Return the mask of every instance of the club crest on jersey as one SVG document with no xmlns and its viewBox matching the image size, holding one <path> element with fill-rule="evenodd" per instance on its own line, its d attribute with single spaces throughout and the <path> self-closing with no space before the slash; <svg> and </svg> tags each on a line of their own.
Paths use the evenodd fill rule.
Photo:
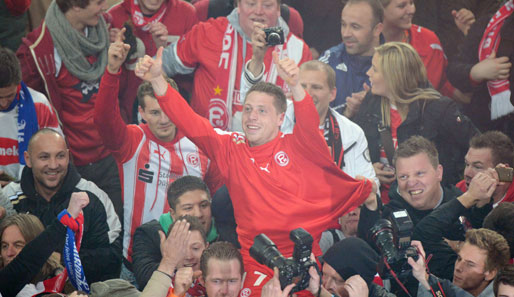
<svg viewBox="0 0 514 297">
<path fill-rule="evenodd" d="M 251 289 L 247 288 L 243 288 L 245 289 L 241 290 L 240 297 L 249 297 L 251 294 Z"/>
<path fill-rule="evenodd" d="M 224 101 L 218 98 L 214 98 L 210 100 L 209 109 L 209 120 L 211 124 L 214 128 L 219 128 L 225 131 L 228 127 L 228 116 L 226 112 L 225 113 L 226 107 L 226 105 Z"/>
<path fill-rule="evenodd" d="M 290 160 L 288 156 L 285 152 L 281 151 L 279 151 L 275 156 L 275 160 L 278 165 L 284 167 L 288 165 Z"/>
<path fill-rule="evenodd" d="M 236 143 L 237 144 L 245 143 L 245 137 L 241 134 L 237 133 L 233 133 L 232 136 L 232 141 Z"/>
<path fill-rule="evenodd" d="M 188 153 L 186 157 L 187 162 L 192 166 L 194 167 L 198 167 L 200 162 L 199 157 L 196 153 Z"/>
</svg>

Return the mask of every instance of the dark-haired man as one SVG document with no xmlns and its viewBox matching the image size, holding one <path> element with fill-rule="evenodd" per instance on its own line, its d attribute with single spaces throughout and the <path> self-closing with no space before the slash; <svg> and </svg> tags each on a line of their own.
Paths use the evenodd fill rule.
<svg viewBox="0 0 514 297">
<path fill-rule="evenodd" d="M 63 136 L 52 129 L 44 128 L 34 134 L 29 143 L 28 150 L 24 153 L 27 165 L 23 170 L 22 177 L 19 183 L 10 183 L 2 190 L 10 199 L 16 211 L 20 213 L 28 212 L 38 217 L 45 226 L 50 225 L 58 214 L 67 206 L 72 196 L 77 195 L 88 195 L 90 203 L 84 209 L 83 235 L 79 253 L 86 279 L 90 283 L 118 277 L 121 261 L 121 225 L 108 196 L 93 183 L 82 178 L 69 160 L 69 153 Z M 72 255 L 63 255 L 63 258 L 72 257 Z M 62 246 L 57 252 L 63 252 Z"/>
<path fill-rule="evenodd" d="M 134 275 L 140 288 L 144 288 L 151 276 L 153 272 L 158 266 L 162 258 L 159 246 L 160 242 L 158 234 L 159 230 L 167 233 L 173 223 L 180 217 L 187 215 L 197 218 L 202 227 L 206 237 L 206 241 L 209 243 L 219 240 L 226 240 L 227 236 L 226 232 L 217 225 L 211 213 L 211 199 L 208 187 L 200 178 L 193 176 L 183 176 L 174 181 L 168 188 L 167 196 L 169 207 L 169 212 L 162 214 L 157 220 L 153 220 L 143 224 L 135 230 L 133 238 L 133 250 L 132 259 Z"/>
<path fill-rule="evenodd" d="M 334 101 L 331 102 L 330 106 L 340 113 L 348 117 L 352 117 L 356 112 L 366 93 L 369 89 L 369 79 L 366 73 L 371 66 L 371 59 L 374 52 L 374 48 L 379 45 L 383 24 L 383 11 L 382 4 L 377 0 L 349 0 L 343 8 L 341 15 L 341 29 L 342 43 L 327 50 L 319 60 L 330 65 L 336 73 L 336 79 L 337 95 Z"/>
<path fill-rule="evenodd" d="M 372 183 L 367 180 L 357 181 L 342 172 L 334 163 L 328 151 L 326 143 L 319 133 L 319 119 L 311 97 L 306 93 L 298 81 L 299 68 L 294 60 L 287 58 L 280 60 L 277 52 L 273 52 L 273 59 L 279 74 L 291 89 L 295 104 L 296 125 L 292 134 L 283 135 L 279 129 L 283 121 L 286 104 L 286 98 L 281 88 L 270 83 L 259 82 L 247 92 L 242 115 L 242 126 L 245 133 L 218 133 L 208 121 L 194 112 L 178 93 L 168 86 L 161 74 L 162 60 L 162 50 L 159 50 L 155 59 L 147 56 L 140 61 L 135 71 L 138 76 L 151 83 L 162 109 L 186 135 L 200 147 L 219 168 L 233 202 L 239 240 L 247 273 L 243 290 L 246 295 L 258 296 L 266 279 L 271 277 L 271 270 L 250 257 L 249 250 L 256 235 L 264 232 L 273 241 L 285 256 L 291 256 L 294 243 L 288 239 L 290 230 L 302 227 L 312 234 L 314 240 L 313 253 L 320 256 L 321 252 L 318 244 L 322 231 L 336 222 L 337 218 L 366 200 L 372 189 Z"/>
<path fill-rule="evenodd" d="M 117 41 L 110 45 L 108 56 L 108 62 L 105 73 L 101 81 L 97 100 L 95 107 L 94 120 L 100 136 L 106 148 L 112 152 L 118 166 L 123 187 L 123 224 L 124 228 L 123 245 L 124 266 L 131 272 L 132 238 L 137 227 L 152 220 L 157 220 L 164 213 L 168 212 L 169 206 L 166 200 L 166 193 L 168 185 L 179 177 L 186 175 L 194 175 L 206 180 L 212 191 L 216 190 L 218 186 L 218 176 L 210 161 L 174 124 L 163 112 L 154 96 L 154 91 L 148 82 L 142 83 L 138 90 L 139 113 L 146 123 L 139 125 L 126 125 L 121 116 L 117 101 L 112 99 L 120 92 L 120 70 L 129 50 L 129 45 L 123 43 L 124 28 L 118 34 Z M 150 275 L 143 281 L 137 281 L 141 284 L 146 283 Z M 129 273 L 124 269 L 127 274 L 125 278 L 131 278 Z M 176 87 L 175 83 L 168 79 L 170 83 Z M 210 224 L 210 220 L 205 224 Z"/>
<path fill-rule="evenodd" d="M 465 162 L 464 179 L 455 185 L 461 190 L 465 192 L 469 186 L 470 182 L 477 173 L 482 172 L 490 168 L 494 168 L 501 164 L 501 166 L 514 166 L 514 145 L 509 137 L 500 131 L 489 131 L 475 136 L 470 140 L 470 147 L 465 157 Z M 504 202 L 514 202 L 514 188 L 511 182 L 506 182 L 498 185 L 492 196 L 494 206 Z"/>
<path fill-rule="evenodd" d="M 11 181 L 20 179 L 22 170 L 25 164 L 24 153 L 27 149 L 29 140 L 38 129 L 47 127 L 52 128 L 62 133 L 58 121 L 56 114 L 44 94 L 38 92 L 31 88 L 26 86 L 22 80 L 22 76 L 20 64 L 14 53 L 9 49 L 0 47 L 0 127 L 2 127 L 0 134 L 0 176 L 0 188 Z"/>
</svg>

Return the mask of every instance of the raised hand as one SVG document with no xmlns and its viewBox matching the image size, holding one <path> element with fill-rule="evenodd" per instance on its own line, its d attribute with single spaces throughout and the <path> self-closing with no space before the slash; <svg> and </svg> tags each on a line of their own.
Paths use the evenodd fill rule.
<svg viewBox="0 0 514 297">
<path fill-rule="evenodd" d="M 179 263 L 183 262 L 186 255 L 188 241 L 189 243 L 190 233 L 189 229 L 190 225 L 186 220 L 180 220 L 175 223 L 167 238 L 163 232 L 159 231 L 161 242 L 160 246 L 162 257 L 158 270 L 162 271 L 171 275 L 177 267 Z"/>
<path fill-rule="evenodd" d="M 167 40 L 168 38 L 168 30 L 166 26 L 160 22 L 156 22 L 158 23 L 154 23 L 150 24 L 149 31 L 152 35 L 153 40 L 156 46 L 156 48 L 162 47 L 166 47 L 168 42 Z"/>
<path fill-rule="evenodd" d="M 160 47 L 157 52 L 155 59 L 148 55 L 146 55 L 142 58 L 140 58 L 138 62 L 134 71 L 136 75 L 143 80 L 151 82 L 162 76 L 162 61 L 163 47 Z"/>
<path fill-rule="evenodd" d="M 265 37 L 265 33 L 263 30 L 266 26 L 265 24 L 257 22 L 253 22 L 253 29 L 251 37 L 252 49 L 252 58 L 249 63 L 248 67 L 250 71 L 255 76 L 259 75 L 262 72 L 264 57 L 268 48 L 266 42 Z"/>
<path fill-rule="evenodd" d="M 83 208 L 85 208 L 89 203 L 89 197 L 86 192 L 73 192 L 71 196 L 67 210 L 70 215 L 74 218 L 77 218 L 81 212 Z"/>
<path fill-rule="evenodd" d="M 113 74 L 118 73 L 119 69 L 126 59 L 127 56 L 130 49 L 130 45 L 123 42 L 125 38 L 124 35 L 126 28 L 122 28 L 121 30 L 118 30 L 115 40 L 110 46 L 108 52 L 108 59 L 107 70 Z"/>
<path fill-rule="evenodd" d="M 173 286 L 174 286 L 174 294 L 177 296 L 184 296 L 187 291 L 191 286 L 193 282 L 194 278 L 193 277 L 193 271 L 192 267 L 182 267 L 177 270 L 177 271 L 175 275 Z"/>
<path fill-rule="evenodd" d="M 451 11 L 452 15 L 454 18 L 455 23 L 459 30 L 466 36 L 471 26 L 475 21 L 475 17 L 473 13 L 469 10 L 464 8 L 462 8 L 458 11 L 454 10 Z"/>
<path fill-rule="evenodd" d="M 363 83 L 363 90 L 359 92 L 355 93 L 352 93 L 351 96 L 347 97 L 346 100 L 346 108 L 344 112 L 344 115 L 349 118 L 352 118 L 359 110 L 360 106 L 362 103 L 366 95 L 370 89 L 369 85 L 365 83 Z"/>
<path fill-rule="evenodd" d="M 470 196 L 471 198 L 478 207 L 484 206 L 485 204 L 489 203 L 492 196 L 496 188 L 498 181 L 493 177 L 495 173 L 494 169 L 489 169 L 493 172 L 480 172 L 475 175 L 471 181 L 468 190 L 465 194 Z"/>
<path fill-rule="evenodd" d="M 276 64 L 279 76 L 288 84 L 290 88 L 298 85 L 299 79 L 299 67 L 297 66 L 295 61 L 287 57 L 283 59 L 279 59 L 278 52 L 275 51 L 272 53 L 273 57 L 273 62 Z"/>
</svg>

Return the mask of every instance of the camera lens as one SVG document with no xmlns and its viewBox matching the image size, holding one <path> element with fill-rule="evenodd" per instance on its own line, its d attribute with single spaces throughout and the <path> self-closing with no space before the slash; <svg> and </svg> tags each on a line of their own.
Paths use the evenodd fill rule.
<svg viewBox="0 0 514 297">
<path fill-rule="evenodd" d="M 276 45 L 281 43 L 281 39 L 279 34 L 274 32 L 273 32 L 268 35 L 268 44 L 271 45 Z"/>
</svg>

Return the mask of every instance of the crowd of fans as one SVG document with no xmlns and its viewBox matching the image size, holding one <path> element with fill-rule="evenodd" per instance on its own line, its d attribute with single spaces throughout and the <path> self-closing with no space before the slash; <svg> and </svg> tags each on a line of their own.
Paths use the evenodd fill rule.
<svg viewBox="0 0 514 297">
<path fill-rule="evenodd" d="M 247 297 L 324 296 L 358 297 L 431 296 L 514 297 L 514 83 L 511 62 L 514 58 L 514 0 L 340 0 L 117 0 L 1 0 L 0 17 L 0 296 L 208 296 Z"/>
</svg>

